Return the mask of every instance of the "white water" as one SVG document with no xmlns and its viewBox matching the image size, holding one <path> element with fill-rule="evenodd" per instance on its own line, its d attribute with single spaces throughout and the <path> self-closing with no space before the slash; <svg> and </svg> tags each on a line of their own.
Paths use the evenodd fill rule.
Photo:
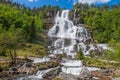
<svg viewBox="0 0 120 80">
<path fill-rule="evenodd" d="M 75 57 L 77 51 L 78 52 L 80 49 L 81 48 L 84 54 L 84 55 L 88 55 L 89 54 L 91 50 L 95 50 L 99 49 L 95 46 L 94 45 L 92 42 L 92 40 L 90 34 L 85 27 L 81 25 L 77 25 L 77 26 L 73 24 L 74 23 L 70 20 L 69 19 L 69 10 L 63 10 L 60 15 L 60 12 L 58 12 L 55 18 L 55 23 L 53 27 L 49 30 L 48 35 L 49 37 L 53 38 L 53 41 L 50 47 L 49 45 L 49 48 L 54 48 L 53 50 L 49 49 L 51 50 L 50 53 L 57 54 L 61 54 L 66 53 L 66 54 L 71 56 L 74 57 Z M 89 41 L 89 44 L 87 45 L 84 44 L 86 43 L 84 42 Z"/>
<path fill-rule="evenodd" d="M 46 57 L 42 57 L 44 58 L 35 58 L 33 61 L 33 63 L 40 63 L 50 61 L 50 58 Z"/>
<path fill-rule="evenodd" d="M 39 80 L 43 79 L 43 75 L 48 72 L 52 69 L 54 68 L 49 68 L 51 69 L 44 70 L 40 70 L 34 75 L 27 77 L 30 79 L 35 79 L 33 80 L 39 79 Z"/>
<path fill-rule="evenodd" d="M 80 73 L 84 65 L 83 64 L 81 60 L 65 60 L 61 63 L 62 67 L 61 69 L 62 71 L 63 72 L 67 74 L 70 74 L 79 76 Z M 88 67 L 86 68 L 90 71 L 92 71 L 101 70 L 99 68 L 93 67 Z"/>
<path fill-rule="evenodd" d="M 55 23 L 53 27 L 49 30 L 48 35 L 48 36 L 52 38 L 53 40 L 52 44 L 49 46 L 48 47 L 50 50 L 51 55 L 48 56 L 51 57 L 55 58 L 55 55 L 52 54 L 62 54 L 64 53 L 68 55 L 73 57 L 73 58 L 75 57 L 77 52 L 81 49 L 84 54 L 85 55 L 89 55 L 91 50 L 99 50 L 101 51 L 103 49 L 107 49 L 107 50 L 109 49 L 106 44 L 96 44 L 98 45 L 93 44 L 92 39 L 90 34 L 87 30 L 83 25 L 74 25 L 72 21 L 70 20 L 69 19 L 69 10 L 64 10 L 60 13 L 59 11 L 57 14 L 55 18 Z M 81 70 L 82 70 L 82 65 L 83 67 L 82 61 L 78 60 L 63 60 L 62 64 L 61 62 L 62 68 L 61 67 L 62 72 L 69 74 L 78 75 L 79 75 Z M 31 77 L 33 80 L 42 79 L 42 77 L 45 73 L 49 72 L 50 69 L 46 69 L 48 70 L 40 70 L 35 74 L 37 75 L 29 76 L 30 79 Z M 50 58 L 43 57 L 45 58 L 38 58 L 34 59 L 33 63 L 39 63 L 43 62 L 50 61 Z M 92 71 L 99 70 L 99 68 L 91 67 L 87 67 L 89 71 Z M 89 44 L 87 45 L 84 43 L 88 42 Z"/>
<path fill-rule="evenodd" d="M 89 55 L 90 53 L 90 51 L 94 51 L 96 50 L 100 51 L 104 49 L 107 50 L 109 49 L 106 44 L 93 44 L 93 41 L 91 35 L 83 25 L 77 24 L 79 25 L 74 25 L 72 21 L 70 20 L 69 19 L 69 10 L 64 10 L 60 13 L 59 11 L 57 14 L 55 18 L 55 23 L 53 27 L 49 30 L 48 35 L 50 37 L 54 40 L 53 41 L 51 45 L 50 47 L 49 45 L 49 48 L 53 48 L 53 50 L 49 49 L 51 50 L 50 53 L 55 54 L 61 54 L 66 53 L 68 55 L 72 56 L 73 58 L 75 57 L 77 52 L 81 49 L 84 54 L 85 55 Z M 69 74 L 78 75 L 79 75 L 83 65 L 82 62 L 83 61 L 77 60 L 62 60 L 64 61 L 60 64 L 64 67 L 62 67 L 62 72 Z M 99 70 L 99 68 L 91 67 L 87 67 L 89 71 L 92 71 Z M 86 42 L 90 43 L 86 45 Z"/>
<path fill-rule="evenodd" d="M 82 67 L 62 67 L 62 72 L 69 74 L 75 75 L 79 75 L 82 69 Z M 90 71 L 92 71 L 101 70 L 99 68 L 93 67 L 88 67 L 86 68 Z"/>
<path fill-rule="evenodd" d="M 65 60 L 62 62 L 61 63 L 62 66 L 69 67 L 82 67 L 83 65 L 81 60 L 66 60 L 68 59 Z"/>
</svg>

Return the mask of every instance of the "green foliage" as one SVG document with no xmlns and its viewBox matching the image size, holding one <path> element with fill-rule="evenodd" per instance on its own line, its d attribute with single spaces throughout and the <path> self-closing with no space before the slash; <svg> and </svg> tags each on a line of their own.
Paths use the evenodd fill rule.
<svg viewBox="0 0 120 80">
<path fill-rule="evenodd" d="M 62 78 L 58 77 L 57 77 L 53 80 L 64 80 Z"/>
<path fill-rule="evenodd" d="M 78 53 L 77 51 L 77 54 L 76 59 L 83 60 L 84 59 L 84 55 L 82 51 L 82 49 L 80 49 Z"/>
<path fill-rule="evenodd" d="M 111 59 L 115 61 L 120 61 L 120 48 L 119 50 L 120 46 L 120 42 L 116 42 L 116 41 L 112 39 L 109 43 L 109 44 L 113 50 L 112 52 L 108 52 L 108 54 L 110 58 Z"/>
<path fill-rule="evenodd" d="M 119 62 L 113 62 L 109 60 L 105 60 L 94 58 L 89 57 L 85 57 L 83 61 L 84 65 L 88 66 L 92 66 L 100 68 L 109 68 L 107 67 L 115 68 L 119 68 L 120 64 Z"/>
<path fill-rule="evenodd" d="M 11 60 L 15 63 L 16 63 L 16 54 L 17 56 L 16 51 L 20 46 L 20 45 L 24 40 L 23 41 L 23 36 L 21 35 L 22 33 L 22 29 L 17 28 L 16 30 L 14 27 L 10 27 L 9 30 L 4 32 L 0 34 L 0 48 L 3 50 L 1 50 L 3 54 L 0 55 L 6 55 L 4 54 L 10 55 Z"/>
<path fill-rule="evenodd" d="M 38 36 L 37 35 L 38 33 L 42 33 L 43 27 L 42 14 L 40 13 L 36 15 L 32 15 L 35 14 L 37 14 L 31 10 L 30 9 L 15 3 L 13 4 L 9 2 L 6 1 L 8 0 L 4 0 L 2 3 L 0 0 L 0 54 L 1 56 L 5 56 L 9 54 L 12 60 L 13 60 L 13 57 L 14 59 L 16 55 L 16 51 L 21 48 L 21 43 L 25 42 L 29 43 L 27 42 L 34 43 L 36 41 Z M 44 48 L 42 52 L 45 53 Z"/>
<path fill-rule="evenodd" d="M 36 32 L 37 32 L 36 30 L 40 31 L 41 30 L 42 30 L 43 25 L 42 21 L 41 14 L 36 15 L 32 15 L 32 9 L 31 11 L 27 9 L 23 10 L 22 9 L 20 10 L 12 8 L 14 7 L 9 7 L 9 5 L 5 4 L 7 5 L 0 4 L 0 9 L 1 7 L 0 14 L 0 30 L 2 27 L 2 29 L 9 30 L 10 27 L 14 26 L 16 28 L 22 28 L 24 32 L 24 36 L 26 36 L 26 40 L 30 42 L 33 42 L 32 38 L 33 39 L 35 39 Z M 1 30 L 0 31 L 1 33 Z"/>
<path fill-rule="evenodd" d="M 82 15 L 85 22 L 85 24 L 89 26 L 89 30 L 91 30 L 93 35 L 93 37 L 97 42 L 104 43 L 108 43 L 112 38 L 118 41 L 120 41 L 120 17 L 119 13 L 120 15 L 120 6 L 119 4 L 117 5 L 112 6 L 112 7 L 105 5 L 104 5 L 100 7 L 94 5 L 90 5 L 88 8 L 86 4 L 83 4 L 79 3 L 81 4 L 76 4 L 74 8 L 81 14 L 81 17 Z"/>
</svg>

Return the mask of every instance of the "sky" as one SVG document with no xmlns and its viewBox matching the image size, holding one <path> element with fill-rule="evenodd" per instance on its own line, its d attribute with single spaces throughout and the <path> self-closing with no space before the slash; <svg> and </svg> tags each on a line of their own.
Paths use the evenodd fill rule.
<svg viewBox="0 0 120 80">
<path fill-rule="evenodd" d="M 85 4 L 86 3 L 91 4 L 95 4 L 100 5 L 105 4 L 112 5 L 120 3 L 120 0 L 13 0 L 13 2 L 16 2 L 22 4 L 26 4 L 24 5 L 31 8 L 36 7 L 40 7 L 44 5 L 49 5 L 56 6 L 56 5 L 62 8 L 70 9 L 77 3 L 81 3 Z"/>
</svg>

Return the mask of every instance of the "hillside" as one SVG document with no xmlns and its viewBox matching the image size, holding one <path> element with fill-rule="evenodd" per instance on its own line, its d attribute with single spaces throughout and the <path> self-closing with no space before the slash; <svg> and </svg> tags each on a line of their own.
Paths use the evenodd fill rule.
<svg viewBox="0 0 120 80">
<path fill-rule="evenodd" d="M 119 71 L 120 67 L 120 62 L 119 64 L 120 58 L 120 4 L 115 5 L 111 6 L 107 5 L 98 6 L 78 3 L 73 8 L 69 10 L 65 10 L 57 6 L 52 6 L 50 5 L 32 9 L 23 5 L 17 3 L 13 3 L 10 0 L 0 1 L 0 77 L 6 80 L 10 78 L 9 77 L 13 79 L 13 75 L 19 76 L 23 76 L 27 75 L 27 76 L 35 74 L 34 76 L 38 75 L 39 77 L 43 77 L 47 80 L 47 79 L 52 80 L 52 79 L 57 80 L 61 79 L 66 80 L 66 76 L 74 80 L 80 80 L 81 77 L 76 76 L 77 72 L 81 70 L 85 71 L 89 73 L 90 70 L 93 70 L 90 75 L 96 76 L 101 79 L 106 79 L 104 80 L 110 79 L 109 76 L 113 78 L 116 77 L 120 77 Z M 102 74 L 106 73 L 107 77 Z M 94 72 L 97 68 L 98 71 Z M 102 75 L 100 77 L 97 75 Z M 53 74 L 51 74 L 52 72 L 53 70 Z M 89 79 L 90 77 L 88 73 Z M 4 77 L 7 76 L 7 78 Z M 82 65 L 82 69 L 81 68 Z"/>
</svg>

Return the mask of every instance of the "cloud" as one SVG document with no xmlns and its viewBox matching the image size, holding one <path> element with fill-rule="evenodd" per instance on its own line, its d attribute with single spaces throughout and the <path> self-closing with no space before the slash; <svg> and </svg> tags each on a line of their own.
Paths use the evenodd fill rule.
<svg viewBox="0 0 120 80">
<path fill-rule="evenodd" d="M 33 2 L 33 0 L 28 0 L 29 2 Z"/>
<path fill-rule="evenodd" d="M 27 0 L 30 2 L 37 2 L 39 0 Z"/>
<path fill-rule="evenodd" d="M 106 3 L 112 0 L 76 0 L 78 1 L 74 3 L 74 4 L 78 2 L 79 3 L 84 3 L 82 4 L 88 3 L 89 4 L 102 3 Z"/>
<path fill-rule="evenodd" d="M 73 3 L 74 6 L 76 3 L 81 3 L 86 4 L 84 3 L 91 4 L 102 3 L 106 3 L 112 1 L 110 0 L 64 0 L 67 1 L 69 3 Z M 41 0 L 27 0 L 30 2 L 36 2 Z M 57 2 L 61 0 L 52 0 Z"/>
</svg>

